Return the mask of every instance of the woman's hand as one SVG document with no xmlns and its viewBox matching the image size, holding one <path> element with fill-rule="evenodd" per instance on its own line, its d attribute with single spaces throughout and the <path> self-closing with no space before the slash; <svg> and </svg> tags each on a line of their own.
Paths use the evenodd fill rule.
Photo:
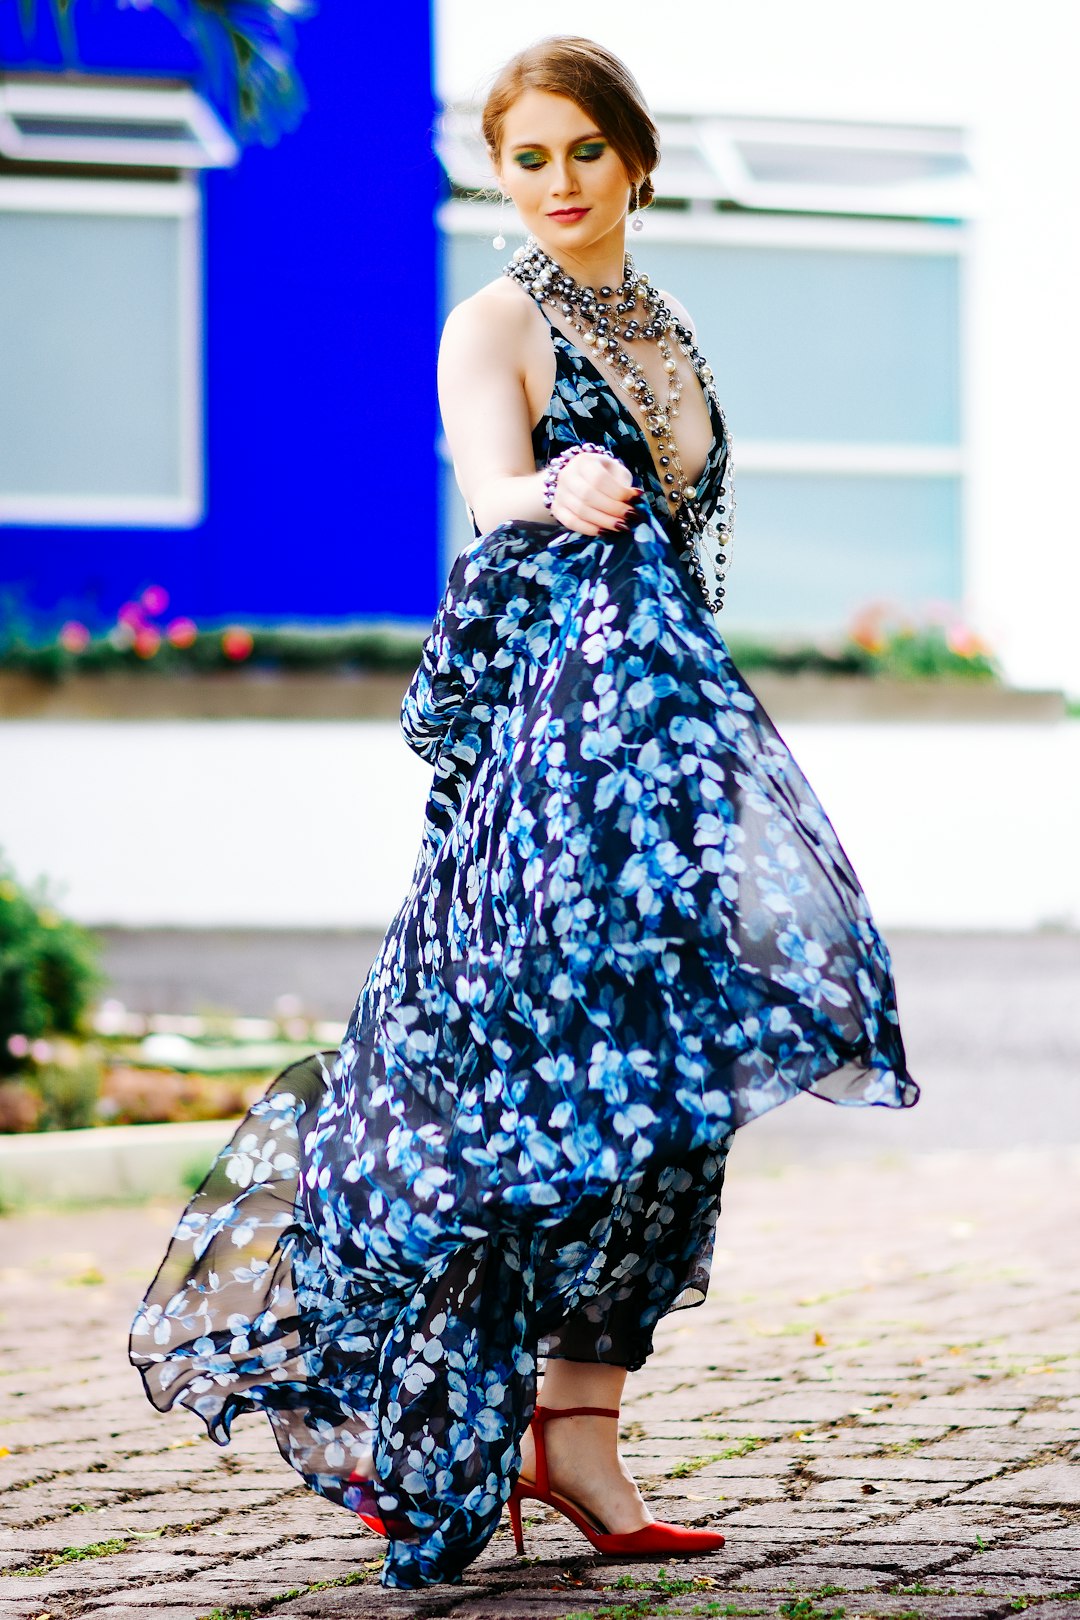
<svg viewBox="0 0 1080 1620">
<path fill-rule="evenodd" d="M 634 485 L 632 474 L 620 460 L 604 455 L 576 455 L 559 470 L 550 511 L 557 523 L 574 532 L 590 535 L 628 528 L 631 510 L 642 491 Z"/>
</svg>

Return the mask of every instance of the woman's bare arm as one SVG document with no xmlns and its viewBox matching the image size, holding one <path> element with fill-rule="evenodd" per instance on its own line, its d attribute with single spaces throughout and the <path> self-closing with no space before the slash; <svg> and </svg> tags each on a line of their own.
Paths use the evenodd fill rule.
<svg viewBox="0 0 1080 1620">
<path fill-rule="evenodd" d="M 523 335 L 519 310 L 506 300 L 480 294 L 464 301 L 451 312 L 445 324 L 439 354 L 438 379 L 440 408 L 459 488 L 482 533 L 509 520 L 545 520 L 549 517 L 542 500 L 542 475 L 535 470 L 522 368 Z"/>
<path fill-rule="evenodd" d="M 440 349 L 438 374 L 440 407 L 459 487 L 482 533 L 508 521 L 555 521 L 579 533 L 594 534 L 612 529 L 626 517 L 633 480 L 621 463 L 594 456 L 577 456 L 559 475 L 555 501 L 550 513 L 542 501 L 543 475 L 535 467 L 524 375 L 529 330 L 526 321 L 536 318 L 528 304 L 484 290 L 456 307 L 447 319 Z"/>
</svg>

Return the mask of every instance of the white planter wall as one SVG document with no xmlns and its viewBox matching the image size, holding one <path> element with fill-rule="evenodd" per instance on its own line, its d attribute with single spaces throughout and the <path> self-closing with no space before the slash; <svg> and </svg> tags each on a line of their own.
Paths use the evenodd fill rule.
<svg viewBox="0 0 1080 1620">
<path fill-rule="evenodd" d="M 255 721 L 179 722 L 25 722 L 0 724 L 0 844 L 24 880 L 43 873 L 55 883 L 64 906 L 86 923 L 136 926 L 384 927 L 396 910 L 411 877 L 430 772 L 410 754 L 392 723 Z M 792 724 L 781 728 L 833 820 L 883 927 L 1022 929 L 1050 926 L 1080 927 L 1080 723 Z"/>
</svg>

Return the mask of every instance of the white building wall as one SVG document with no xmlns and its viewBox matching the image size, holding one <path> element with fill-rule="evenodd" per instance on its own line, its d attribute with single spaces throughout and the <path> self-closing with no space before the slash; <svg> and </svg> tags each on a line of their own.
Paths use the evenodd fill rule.
<svg viewBox="0 0 1080 1620">
<path fill-rule="evenodd" d="M 1010 678 L 1019 685 L 1058 685 L 1080 695 L 1080 537 L 1072 467 L 1080 424 L 1074 393 L 1080 370 L 1080 209 L 1077 205 L 1080 99 L 1076 93 L 1075 7 L 1067 0 L 1034 0 L 1021 10 L 980 0 L 913 0 L 899 8 L 848 0 L 682 0 L 658 11 L 651 0 L 626 0 L 617 8 L 584 0 L 549 0 L 536 27 L 528 14 L 495 0 L 436 0 L 439 92 L 446 100 L 478 100 L 490 75 L 514 50 L 541 34 L 585 32 L 626 57 L 656 110 L 962 123 L 970 130 L 981 195 L 970 293 L 966 390 L 969 447 L 967 607 L 973 622 L 1001 653 Z"/>
</svg>

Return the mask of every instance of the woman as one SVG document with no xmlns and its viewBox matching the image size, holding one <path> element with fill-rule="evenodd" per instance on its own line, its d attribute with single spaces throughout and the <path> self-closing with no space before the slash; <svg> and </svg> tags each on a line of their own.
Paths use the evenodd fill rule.
<svg viewBox="0 0 1080 1620">
<path fill-rule="evenodd" d="M 703 1299 L 728 1147 L 736 1127 L 803 1090 L 843 1103 L 910 1105 L 918 1096 L 905 1064 L 887 953 L 830 822 L 728 655 L 716 623 L 732 511 L 726 426 L 687 314 L 624 258 L 628 210 L 648 204 L 658 137 L 635 82 L 617 59 L 586 39 L 544 41 L 507 64 L 486 103 L 483 125 L 495 172 L 533 238 L 498 278 L 450 314 L 441 350 L 440 391 L 448 441 L 479 536 L 458 560 L 402 711 L 406 740 L 436 769 L 414 882 L 370 972 L 340 1051 L 287 1070 L 248 1116 L 187 1212 L 133 1330 L 132 1353 L 156 1406 L 189 1405 L 223 1444 L 238 1411 L 265 1410 L 285 1456 L 313 1487 L 391 1538 L 383 1580 L 399 1587 L 456 1579 L 492 1535 L 507 1501 L 519 1544 L 522 1499 L 551 1500 L 604 1552 L 705 1552 L 723 1544 L 716 1531 L 656 1524 L 617 1454 L 617 1415 L 627 1371 L 643 1365 L 660 1315 Z M 538 1354 L 547 1354 L 539 1403 L 535 1383 Z"/>
</svg>

